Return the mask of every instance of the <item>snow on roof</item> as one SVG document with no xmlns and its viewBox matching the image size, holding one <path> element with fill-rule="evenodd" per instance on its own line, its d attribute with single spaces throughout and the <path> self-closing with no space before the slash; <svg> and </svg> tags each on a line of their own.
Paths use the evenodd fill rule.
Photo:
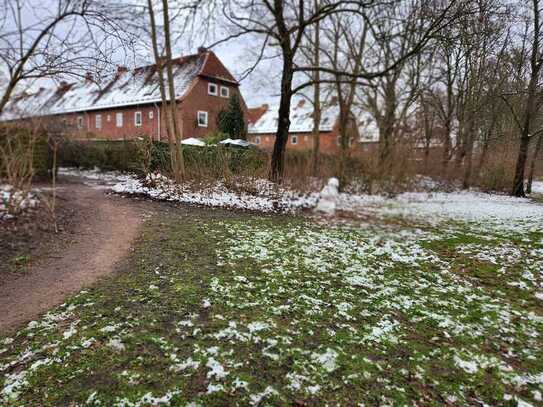
<svg viewBox="0 0 543 407">
<path fill-rule="evenodd" d="M 232 139 L 228 138 L 219 142 L 221 144 L 228 145 L 232 145 L 241 147 L 246 148 L 253 146 L 253 144 L 246 141 L 242 139 Z"/>
<path fill-rule="evenodd" d="M 200 146 L 201 147 L 206 145 L 206 143 L 200 139 L 191 137 L 192 138 L 183 139 L 181 142 L 181 144 L 186 145 L 196 146 Z"/>
<path fill-rule="evenodd" d="M 290 113 L 291 126 L 289 131 L 293 133 L 311 132 L 313 129 L 313 103 L 300 96 L 296 96 L 292 98 Z M 275 133 L 277 129 L 278 119 L 279 103 L 269 105 L 267 109 L 254 123 L 250 123 L 248 130 L 250 134 L 258 134 Z M 339 108 L 337 104 L 334 104 L 322 102 L 322 107 L 320 127 L 320 132 L 327 132 L 332 130 L 337 118 L 339 114 Z M 262 107 L 256 108 L 261 109 Z"/>
<path fill-rule="evenodd" d="M 249 109 L 249 126 L 248 130 L 249 134 L 273 134 L 277 131 L 279 103 L 271 104 Z M 313 131 L 313 103 L 303 96 L 294 96 L 291 103 L 290 120 L 291 120 L 290 133 L 309 133 Z M 372 116 L 369 112 L 353 107 L 353 114 L 356 119 L 360 137 L 359 142 L 375 142 L 379 140 L 378 128 Z M 321 111 L 320 132 L 331 132 L 339 116 L 339 107 L 337 102 L 329 102 L 321 101 Z"/>
<path fill-rule="evenodd" d="M 358 128 L 359 136 L 359 142 L 364 143 L 379 142 L 379 130 L 376 122 L 373 116 L 369 112 L 362 109 L 356 106 L 353 110 L 353 114 L 356 119 Z"/>
<path fill-rule="evenodd" d="M 91 81 L 75 83 L 63 83 L 59 86 L 54 88 L 41 88 L 36 91 L 26 91 L 14 96 L 4 110 L 1 119 L 8 120 L 27 117 L 57 114 L 143 104 L 161 102 L 160 92 L 156 65 L 149 65 L 132 70 L 120 70 L 102 87 Z M 183 97 L 188 90 L 194 78 L 201 73 L 205 62 L 207 53 L 200 53 L 174 59 L 175 98 Z"/>
</svg>

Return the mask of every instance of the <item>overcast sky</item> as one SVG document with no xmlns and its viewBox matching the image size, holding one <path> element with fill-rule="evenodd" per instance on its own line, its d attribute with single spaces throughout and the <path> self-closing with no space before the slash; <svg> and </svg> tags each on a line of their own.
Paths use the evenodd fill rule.
<svg viewBox="0 0 543 407">
<path fill-rule="evenodd" d="M 249 106 L 257 106 L 263 103 L 275 102 L 279 93 L 280 73 L 280 59 L 275 59 L 259 66 L 254 72 L 241 81 L 241 91 L 246 101 Z M 245 36 L 217 46 L 212 49 L 219 58 L 237 79 L 241 78 L 246 69 L 252 66 L 255 60 L 254 55 L 258 48 L 259 38 Z M 186 35 L 181 36 L 172 44 L 174 56 L 196 53 L 199 45 L 210 45 L 225 34 L 216 31 L 212 34 L 207 32 L 205 38 L 196 34 L 192 34 L 189 39 Z M 27 0 L 22 11 L 22 17 L 25 25 L 29 26 L 40 23 L 47 13 L 54 13 L 54 6 L 57 0 Z M 140 35 L 141 42 L 137 49 L 137 55 L 125 55 L 117 54 L 115 63 L 126 65 L 131 68 L 153 62 L 153 57 L 150 47 L 150 39 L 145 35 Z M 67 28 L 60 25 L 55 31 L 60 38 Z M 31 84 L 31 88 L 41 86 L 43 81 Z M 178 26 L 180 22 L 173 22 L 172 27 Z M 2 30 L 8 30 L 8 26 L 3 26 Z M 202 25 L 196 22 L 195 26 Z M 222 24 L 216 24 L 219 28 Z"/>
</svg>

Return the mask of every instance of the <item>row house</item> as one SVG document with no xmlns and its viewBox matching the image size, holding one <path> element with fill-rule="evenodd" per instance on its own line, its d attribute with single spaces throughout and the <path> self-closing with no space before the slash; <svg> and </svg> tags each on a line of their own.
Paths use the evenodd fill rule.
<svg viewBox="0 0 543 407">
<path fill-rule="evenodd" d="M 33 92 L 27 91 L 15 96 L 6 107 L 0 120 L 18 120 L 32 118 L 53 119 L 55 126 L 61 126 L 78 138 L 114 140 L 131 139 L 145 135 L 149 136 L 158 141 L 167 141 L 167 133 L 164 110 L 160 93 L 158 71 L 156 65 L 149 65 L 130 70 L 124 67 L 119 67 L 115 75 L 100 86 L 88 75 L 86 80 L 76 83 L 61 82 L 60 86 L 42 87 Z M 233 76 L 212 51 L 200 48 L 196 54 L 184 56 L 172 60 L 175 88 L 175 98 L 177 115 L 183 138 L 201 138 L 216 131 L 219 112 L 227 107 L 229 98 L 234 94 L 238 94 L 243 110 L 248 111 L 239 89 L 239 84 Z"/>
<path fill-rule="evenodd" d="M 303 96 L 295 96 L 291 101 L 289 137 L 287 143 L 287 150 L 294 151 L 307 151 L 312 149 L 315 139 L 313 135 L 314 119 L 314 110 L 312 102 Z M 259 107 L 248 109 L 248 141 L 265 150 L 271 150 L 275 142 L 275 134 L 277 130 L 279 105 L 275 104 L 265 104 Z M 321 120 L 319 126 L 319 150 L 326 154 L 337 154 L 341 148 L 341 142 L 339 130 L 339 105 L 333 97 L 331 101 L 321 103 Z M 351 120 L 347 130 L 349 150 L 354 153 L 362 151 L 372 150 L 376 147 L 378 139 L 377 132 L 370 118 L 361 113 Z"/>
</svg>

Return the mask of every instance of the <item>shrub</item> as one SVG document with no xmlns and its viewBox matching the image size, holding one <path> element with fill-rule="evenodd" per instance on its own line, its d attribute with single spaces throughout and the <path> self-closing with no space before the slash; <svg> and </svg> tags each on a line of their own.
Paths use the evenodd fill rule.
<svg viewBox="0 0 543 407">
<path fill-rule="evenodd" d="M 138 148 L 134 141 L 101 141 L 71 140 L 67 139 L 60 145 L 58 155 L 59 165 L 64 166 L 70 166 L 87 169 L 91 169 L 97 167 L 104 170 L 137 171 L 141 170 L 140 159 L 138 152 Z"/>
<path fill-rule="evenodd" d="M 227 109 L 219 112 L 217 121 L 218 127 L 221 133 L 229 135 L 232 138 L 237 138 L 246 139 L 246 126 L 243 109 L 242 110 L 240 100 L 237 94 L 234 94 L 230 97 Z"/>
</svg>

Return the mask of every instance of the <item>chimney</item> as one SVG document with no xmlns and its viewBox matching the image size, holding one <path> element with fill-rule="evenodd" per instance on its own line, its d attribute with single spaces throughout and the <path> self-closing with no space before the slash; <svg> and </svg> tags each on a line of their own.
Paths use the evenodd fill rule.
<svg viewBox="0 0 543 407">
<path fill-rule="evenodd" d="M 199 46 L 201 47 L 198 47 L 197 52 L 198 50 L 198 54 L 203 54 L 207 52 L 207 48 L 203 46 Z"/>
<path fill-rule="evenodd" d="M 300 99 L 297 105 L 297 108 L 301 108 L 303 107 L 305 103 L 305 99 L 301 99 L 301 101 Z"/>
<path fill-rule="evenodd" d="M 93 76 L 92 72 L 88 71 L 87 71 L 85 75 L 85 83 L 87 84 L 94 83 Z"/>
</svg>

